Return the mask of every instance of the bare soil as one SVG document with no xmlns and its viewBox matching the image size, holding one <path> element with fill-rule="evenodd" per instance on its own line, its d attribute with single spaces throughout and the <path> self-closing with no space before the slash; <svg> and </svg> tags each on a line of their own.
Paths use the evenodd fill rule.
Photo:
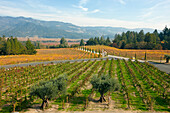
<svg viewBox="0 0 170 113">
<path fill-rule="evenodd" d="M 121 109 L 107 110 L 102 110 L 88 111 L 90 110 L 84 111 L 59 111 L 57 110 L 57 106 L 53 105 L 55 106 L 52 106 L 52 108 L 47 109 L 43 111 L 38 108 L 31 108 L 27 110 L 29 111 L 23 112 L 20 113 L 169 113 L 167 112 L 163 112 L 149 111 L 139 111 L 125 110 Z"/>
</svg>

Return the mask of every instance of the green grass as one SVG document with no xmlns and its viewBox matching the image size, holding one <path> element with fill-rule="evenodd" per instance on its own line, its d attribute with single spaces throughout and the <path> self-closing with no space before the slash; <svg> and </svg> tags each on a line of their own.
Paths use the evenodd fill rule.
<svg viewBox="0 0 170 113">
<path fill-rule="evenodd" d="M 92 75 L 100 73 L 108 74 L 112 71 L 111 77 L 119 79 L 120 85 L 122 81 L 121 71 L 123 72 L 123 76 L 125 80 L 125 84 L 128 90 L 129 95 L 130 99 L 130 105 L 133 110 L 140 110 L 144 111 L 148 110 L 148 105 L 143 102 L 142 97 L 140 97 L 141 92 L 133 85 L 135 84 L 133 78 L 126 65 L 127 64 L 134 74 L 137 80 L 141 86 L 153 100 L 153 107 L 155 111 L 170 111 L 168 108 L 169 106 L 168 102 L 169 96 L 167 100 L 163 98 L 157 91 L 153 89 L 146 79 L 144 79 L 139 71 L 140 70 L 147 74 L 147 76 L 155 85 L 159 87 L 162 92 L 162 82 L 155 76 L 159 76 L 164 83 L 168 82 L 162 78 L 168 75 L 162 75 L 161 77 L 161 72 L 157 71 L 155 68 L 144 63 L 139 63 L 120 60 L 120 65 L 117 60 L 111 60 L 107 61 L 101 60 L 103 61 L 99 61 L 93 62 L 95 61 L 82 62 L 68 63 L 70 62 L 65 63 L 61 63 L 56 65 L 52 65 L 42 66 L 44 65 L 26 67 L 22 68 L 14 69 L 8 71 L 4 71 L 4 76 L 5 74 L 4 80 L 8 87 L 17 87 L 12 89 L 12 95 L 8 97 L 10 97 L 15 94 L 14 90 L 19 89 L 18 84 L 20 84 L 24 88 L 23 92 L 26 88 L 28 96 L 29 90 L 28 85 L 32 85 L 42 80 L 46 80 L 53 79 L 63 74 L 67 74 L 68 80 L 77 75 L 79 76 L 71 81 L 68 85 L 67 94 L 71 94 L 79 86 L 81 87 L 78 92 L 75 93 L 71 99 L 69 99 L 69 107 L 65 110 L 70 111 L 85 111 L 85 105 L 87 97 L 91 94 L 95 94 L 94 100 L 100 99 L 100 93 L 97 91 L 92 92 L 92 87 L 87 87 L 89 86 Z M 124 93 L 123 88 L 125 88 L 121 85 L 121 91 L 111 92 L 111 97 L 115 104 L 115 108 L 127 109 L 126 95 Z M 2 109 L 0 112 L 12 112 L 11 100 L 8 102 L 3 98 L 1 102 Z M 51 103 L 59 106 L 59 110 L 63 110 L 62 105 L 64 99 L 66 104 L 66 98 L 58 98 Z M 40 99 L 34 98 L 34 102 L 29 103 L 29 105 L 37 104 L 41 104 L 42 100 Z M 18 108 L 21 106 L 17 106 L 16 109 L 26 110 L 28 106 L 26 107 Z M 7 92 L 2 92 L 4 98 Z M 86 83 L 81 86 L 79 85 L 84 82 Z M 79 75 L 78 74 L 82 71 L 84 71 Z M 22 95 L 24 99 L 24 92 Z M 104 95 L 106 96 L 109 94 L 107 93 Z M 134 68 L 135 65 L 138 69 Z M 15 83 L 13 82 L 15 77 Z M 91 64 L 94 62 L 93 66 Z M 147 67 L 148 69 L 142 67 Z M 86 80 L 87 76 L 89 78 Z M 26 80 L 26 83 L 23 81 Z M 120 70 L 121 66 L 122 70 Z M 17 75 L 19 75 L 18 77 L 17 79 Z"/>
</svg>

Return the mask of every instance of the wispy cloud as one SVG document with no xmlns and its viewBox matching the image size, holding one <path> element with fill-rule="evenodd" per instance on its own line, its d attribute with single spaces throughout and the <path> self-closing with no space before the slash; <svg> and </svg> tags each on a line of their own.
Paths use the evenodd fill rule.
<svg viewBox="0 0 170 113">
<path fill-rule="evenodd" d="M 78 8 L 82 9 L 82 10 L 87 12 L 88 10 L 88 8 L 84 7 L 86 5 L 88 1 L 89 0 L 80 0 L 78 5 L 74 5 L 72 6 Z"/>
<path fill-rule="evenodd" d="M 78 7 L 84 11 L 88 11 L 88 8 L 82 7 L 84 6 L 80 6 Z"/>
<path fill-rule="evenodd" d="M 97 13 L 101 11 L 99 9 L 95 9 L 91 11 L 89 11 L 89 8 L 85 7 L 85 6 L 89 0 L 80 0 L 78 4 L 79 5 L 72 5 L 73 7 L 78 8 L 79 8 L 87 13 Z"/>
<path fill-rule="evenodd" d="M 55 7 L 43 4 L 40 4 L 42 3 L 38 0 L 34 1 L 36 0 L 25 0 L 24 2 L 28 5 L 34 9 L 36 9 L 37 12 L 49 12 L 58 13 L 62 13 L 62 11 L 61 11 Z"/>
<path fill-rule="evenodd" d="M 142 11 L 142 14 L 137 17 L 141 18 L 143 21 L 143 19 L 148 20 L 153 20 L 154 17 L 154 20 L 159 19 L 159 21 L 161 17 L 162 18 L 164 19 L 170 17 L 170 16 L 166 15 L 163 15 L 167 13 L 165 12 L 169 12 L 168 9 L 169 11 L 168 7 L 170 7 L 170 0 L 165 0 L 160 2 L 159 2 L 148 8 L 144 8 Z M 163 10 L 164 12 L 165 13 L 162 12 Z"/>
<path fill-rule="evenodd" d="M 96 13 L 101 11 L 98 9 L 94 9 L 96 10 L 91 11 L 91 13 Z"/>
<path fill-rule="evenodd" d="M 80 6 L 85 5 L 87 4 L 88 0 L 80 0 L 79 3 Z"/>
<path fill-rule="evenodd" d="M 80 8 L 82 10 L 87 12 L 88 10 L 88 8 L 86 8 L 80 5 L 79 6 L 73 5 L 72 6 L 76 8 Z"/>
<path fill-rule="evenodd" d="M 124 5 L 127 3 L 123 0 L 119 0 L 120 3 Z"/>
</svg>

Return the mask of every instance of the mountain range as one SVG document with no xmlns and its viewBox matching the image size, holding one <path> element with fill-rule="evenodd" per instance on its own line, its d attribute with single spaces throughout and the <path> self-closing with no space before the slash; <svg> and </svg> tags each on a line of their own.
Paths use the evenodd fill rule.
<svg viewBox="0 0 170 113">
<path fill-rule="evenodd" d="M 37 36 L 43 38 L 59 38 L 63 37 L 73 39 L 82 39 L 80 38 L 87 39 L 93 37 L 99 37 L 103 35 L 104 37 L 108 37 L 113 38 L 115 34 L 125 32 L 129 30 L 132 31 L 136 31 L 138 32 L 142 29 L 143 29 L 145 33 L 148 32 L 153 32 L 154 30 L 155 29 L 146 28 L 141 28 L 131 29 L 120 27 L 83 27 L 74 25 L 70 23 L 66 23 L 58 21 L 47 21 L 39 20 L 31 18 L 21 17 L 20 17 L 1 16 L 0 17 L 0 36 L 4 35 L 8 37 L 10 36 L 23 37 L 32 37 Z"/>
</svg>

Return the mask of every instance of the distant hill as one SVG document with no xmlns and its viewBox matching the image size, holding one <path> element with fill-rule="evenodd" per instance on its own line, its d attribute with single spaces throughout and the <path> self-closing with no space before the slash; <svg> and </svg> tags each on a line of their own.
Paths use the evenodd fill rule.
<svg viewBox="0 0 170 113">
<path fill-rule="evenodd" d="M 82 38 L 86 39 L 97 36 L 101 36 L 103 35 L 105 37 L 110 36 L 108 37 L 113 38 L 116 33 L 120 33 L 125 32 L 129 30 L 134 31 L 138 31 L 138 32 L 142 29 L 146 32 L 153 32 L 154 30 L 155 29 L 144 28 L 130 29 L 119 27 L 82 27 L 74 25 L 70 23 L 66 23 L 57 21 L 44 21 L 31 18 L 19 17 L 0 16 L 0 36 L 4 35 L 8 37 L 10 36 L 23 37 L 31 37 L 36 36 L 44 38 L 59 38 L 63 37 L 73 39 L 78 39 Z"/>
</svg>

